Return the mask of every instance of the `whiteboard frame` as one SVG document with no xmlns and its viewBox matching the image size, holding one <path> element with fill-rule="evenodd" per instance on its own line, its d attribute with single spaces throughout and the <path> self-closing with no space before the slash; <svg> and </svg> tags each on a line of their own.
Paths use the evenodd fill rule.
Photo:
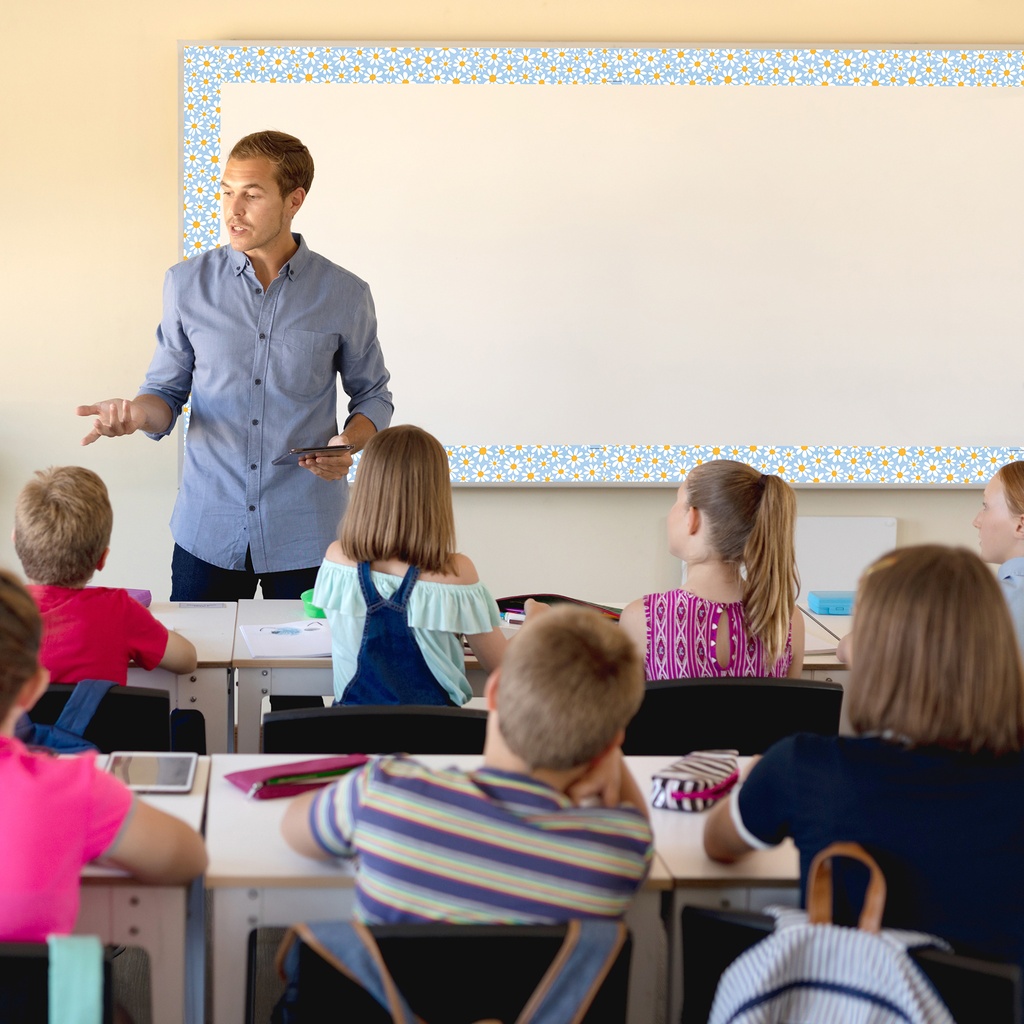
<svg viewBox="0 0 1024 1024">
<path fill-rule="evenodd" d="M 427 44 L 367 42 L 180 41 L 179 46 L 182 91 L 180 167 L 183 198 L 180 208 L 184 260 L 220 244 L 220 85 L 258 83 L 313 88 L 349 83 L 391 85 L 686 85 L 700 87 L 796 87 L 905 88 L 1020 87 L 1024 78 L 1024 50 L 1010 49 L 780 47 L 576 44 Z M 452 483 L 471 485 L 675 485 L 695 466 L 712 459 L 736 459 L 799 486 L 982 487 L 1000 465 L 1024 457 L 1024 447 L 908 444 L 899 438 L 885 445 L 774 445 L 755 438 L 741 443 L 582 445 L 504 443 L 500 444 L 447 443 Z"/>
</svg>

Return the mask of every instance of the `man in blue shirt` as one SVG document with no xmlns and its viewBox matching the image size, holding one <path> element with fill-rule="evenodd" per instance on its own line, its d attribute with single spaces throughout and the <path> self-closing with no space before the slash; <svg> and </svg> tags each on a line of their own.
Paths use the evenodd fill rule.
<svg viewBox="0 0 1024 1024">
<path fill-rule="evenodd" d="M 171 600 L 235 600 L 253 597 L 258 580 L 265 598 L 291 598 L 312 587 L 318 566 L 344 512 L 352 451 L 303 459 L 297 464 L 272 466 L 273 459 L 293 448 L 348 444 L 357 452 L 376 431 L 388 426 L 393 409 L 370 290 L 365 282 L 310 250 L 290 228 L 313 180 L 313 159 L 298 138 L 267 130 L 245 137 L 231 150 L 221 183 L 223 214 L 231 243 L 171 267 L 165 279 L 163 316 L 157 332 L 157 348 L 141 391 L 133 400 L 113 399 L 77 408 L 78 415 L 93 417 L 93 427 L 82 443 L 143 431 L 156 440 L 170 433 L 186 401 L 190 401 L 190 419 L 181 486 L 171 521 L 174 544 Z M 349 397 L 347 421 L 339 434 L 337 419 L 337 376 Z"/>
</svg>

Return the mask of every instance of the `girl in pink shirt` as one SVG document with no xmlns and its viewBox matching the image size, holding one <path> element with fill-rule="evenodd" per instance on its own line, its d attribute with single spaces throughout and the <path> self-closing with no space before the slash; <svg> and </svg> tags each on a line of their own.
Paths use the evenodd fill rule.
<svg viewBox="0 0 1024 1024">
<path fill-rule="evenodd" d="M 44 941 L 48 934 L 72 932 L 79 909 L 79 874 L 84 864 L 101 857 L 142 881 L 167 883 L 184 882 L 203 872 L 207 858 L 202 838 L 184 823 L 137 800 L 124 785 L 95 766 L 95 754 L 59 758 L 30 751 L 14 737 L 14 726 L 21 714 L 31 708 L 48 685 L 48 673 L 38 663 L 41 629 L 40 615 L 30 595 L 13 575 L 0 569 L 0 901 L 0 941 Z"/>
<path fill-rule="evenodd" d="M 804 626 L 795 604 L 799 583 L 795 562 L 796 501 L 792 488 L 778 476 L 762 474 L 746 464 L 724 460 L 701 464 L 689 472 L 669 513 L 667 527 L 670 552 L 686 563 L 686 581 L 680 589 L 650 595 L 629 604 L 622 614 L 621 625 L 645 653 L 645 673 L 648 680 L 730 676 L 765 677 L 800 676 L 803 658 Z"/>
</svg>

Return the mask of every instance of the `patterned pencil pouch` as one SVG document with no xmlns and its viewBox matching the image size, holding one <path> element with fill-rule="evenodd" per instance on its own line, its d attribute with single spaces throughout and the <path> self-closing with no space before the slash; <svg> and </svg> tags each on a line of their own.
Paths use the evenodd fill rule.
<svg viewBox="0 0 1024 1024">
<path fill-rule="evenodd" d="M 692 752 L 652 776 L 651 805 L 657 809 L 669 809 L 687 811 L 702 811 L 727 795 L 739 779 L 738 750 L 708 750 Z"/>
</svg>

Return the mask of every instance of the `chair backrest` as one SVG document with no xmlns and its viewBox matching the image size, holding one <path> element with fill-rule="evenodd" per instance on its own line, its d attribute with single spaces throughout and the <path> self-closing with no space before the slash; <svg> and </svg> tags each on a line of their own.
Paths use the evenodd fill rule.
<svg viewBox="0 0 1024 1024">
<path fill-rule="evenodd" d="M 844 691 L 840 683 L 800 679 L 748 678 L 713 679 L 687 679 L 647 683 L 643 704 L 627 729 L 622 751 L 628 755 L 657 755 L 676 756 L 703 749 L 737 749 L 741 755 L 761 754 L 779 739 L 797 732 L 837 735 Z"/>
<path fill-rule="evenodd" d="M 720 976 L 737 957 L 773 931 L 774 921 L 769 915 L 687 906 L 682 911 L 683 990 L 684 998 L 681 1024 L 706 1024 Z M 1018 966 L 991 962 L 930 949 L 913 950 L 910 955 L 931 981 L 958 1024 L 1021 1024 L 1021 972 Z"/>
<path fill-rule="evenodd" d="M 403 752 L 413 754 L 464 754 L 483 753 L 487 714 L 486 710 L 410 705 L 354 705 L 269 713 L 264 717 L 262 750 L 267 753 L 373 754 Z"/>
<path fill-rule="evenodd" d="M 0 1020 L 5 1024 L 39 1024 L 47 1021 L 49 1006 L 48 985 L 49 951 L 46 943 L 0 943 Z M 104 956 L 103 1024 L 110 1024 L 113 1020 L 113 1005 L 111 983 L 111 951 L 108 947 Z"/>
<path fill-rule="evenodd" d="M 114 686 L 104 695 L 83 737 L 96 745 L 100 751 L 108 753 L 115 750 L 141 750 L 170 751 L 170 701 L 168 691 L 131 686 Z M 28 715 L 33 722 L 51 724 L 55 722 L 74 689 L 74 684 L 51 684 Z"/>
<path fill-rule="evenodd" d="M 457 925 L 439 924 L 374 926 L 370 927 L 396 985 L 416 1015 L 428 1024 L 469 1024 L 486 1018 L 514 1022 L 560 949 L 566 926 Z M 326 1021 L 325 1008 L 344 1008 L 345 1019 L 367 1024 L 389 1024 L 391 1016 L 360 986 L 338 971 L 302 942 L 299 953 L 298 988 L 292 1024 Z M 586 1024 L 621 1024 L 626 1018 L 631 941 L 628 936 L 582 1022 Z"/>
</svg>

